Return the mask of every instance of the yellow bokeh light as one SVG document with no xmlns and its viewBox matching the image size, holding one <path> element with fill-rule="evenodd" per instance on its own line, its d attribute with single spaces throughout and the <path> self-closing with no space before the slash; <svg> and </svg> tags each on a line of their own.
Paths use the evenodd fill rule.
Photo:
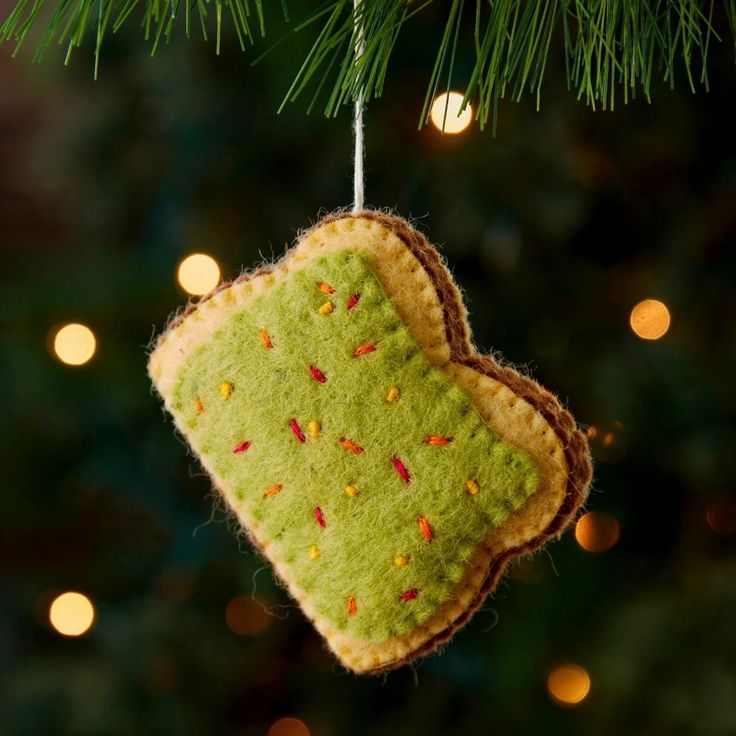
<svg viewBox="0 0 736 736">
<path fill-rule="evenodd" d="M 178 282 L 185 291 L 191 295 L 200 296 L 208 293 L 216 287 L 220 279 L 220 269 L 218 263 L 211 256 L 201 253 L 195 253 L 186 257 L 180 262 L 177 273 Z"/>
<path fill-rule="evenodd" d="M 434 126 L 439 130 L 449 134 L 458 134 L 464 131 L 471 123 L 473 114 L 472 107 L 468 102 L 464 110 L 460 112 L 464 96 L 460 93 L 452 91 L 448 93 L 442 93 L 435 98 L 430 111 L 430 119 Z"/>
<path fill-rule="evenodd" d="M 54 629 L 62 635 L 70 637 L 77 637 L 87 632 L 93 625 L 95 618 L 95 609 L 89 598 L 78 592 L 71 591 L 63 593 L 55 598 L 51 604 L 49 611 L 49 620 Z"/>
<path fill-rule="evenodd" d="M 226 621 L 229 627 L 234 633 L 244 636 L 253 636 L 261 633 L 269 626 L 271 619 L 269 615 L 261 605 L 248 596 L 240 595 L 232 599 L 227 606 L 225 614 Z"/>
<path fill-rule="evenodd" d="M 671 322 L 670 312 L 664 303 L 655 299 L 645 299 L 634 306 L 630 315 L 630 326 L 634 333 L 639 337 L 645 340 L 657 340 L 664 336 L 669 329 Z"/>
<path fill-rule="evenodd" d="M 550 672 L 547 681 L 547 688 L 550 695 L 558 704 L 569 706 L 577 705 L 585 699 L 590 691 L 591 681 L 587 671 L 576 664 L 569 663 L 558 666 Z"/>
<path fill-rule="evenodd" d="M 88 362 L 93 356 L 96 350 L 96 338 L 91 329 L 85 325 L 76 323 L 71 323 L 63 326 L 55 333 L 53 341 L 53 350 L 59 360 L 68 365 L 79 366 Z"/>
<path fill-rule="evenodd" d="M 611 549 L 618 541 L 620 534 L 620 524 L 614 516 L 601 512 L 588 512 L 579 519 L 575 526 L 575 538 L 579 545 L 588 552 L 602 552 Z"/>
<path fill-rule="evenodd" d="M 296 718 L 290 717 L 285 717 L 274 722 L 269 729 L 268 736 L 310 736 L 310 731 L 304 722 Z"/>
</svg>

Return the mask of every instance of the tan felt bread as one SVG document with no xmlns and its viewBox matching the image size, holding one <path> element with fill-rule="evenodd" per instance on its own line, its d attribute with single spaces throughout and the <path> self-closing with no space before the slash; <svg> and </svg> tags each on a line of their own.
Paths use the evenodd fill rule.
<svg viewBox="0 0 736 736">
<path fill-rule="evenodd" d="M 329 216 L 307 231 L 279 263 L 226 284 L 170 322 L 150 357 L 149 374 L 177 424 L 247 533 L 341 661 L 354 672 L 384 672 L 431 652 L 462 626 L 495 587 L 510 559 L 533 551 L 564 530 L 586 498 L 592 471 L 587 441 L 555 397 L 532 380 L 474 350 L 460 293 L 435 249 L 404 220 L 375 212 Z"/>
</svg>

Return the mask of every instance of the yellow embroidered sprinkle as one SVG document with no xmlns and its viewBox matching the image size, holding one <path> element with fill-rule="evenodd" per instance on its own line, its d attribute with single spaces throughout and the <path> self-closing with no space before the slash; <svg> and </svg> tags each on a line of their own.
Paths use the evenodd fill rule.
<svg viewBox="0 0 736 736">
<path fill-rule="evenodd" d="M 309 553 L 310 559 L 315 560 L 319 559 L 321 556 L 321 550 L 314 544 L 310 546 Z"/>
<path fill-rule="evenodd" d="M 479 492 L 480 488 L 479 484 L 474 479 L 468 479 L 465 484 L 467 490 L 470 495 L 475 495 Z"/>
<path fill-rule="evenodd" d="M 195 409 L 197 414 L 202 414 L 205 410 L 204 404 L 200 398 L 195 399 Z"/>
<path fill-rule="evenodd" d="M 327 301 L 321 305 L 318 309 L 319 314 L 326 315 L 332 313 L 334 310 L 334 305 L 332 301 Z"/>
<path fill-rule="evenodd" d="M 220 385 L 219 390 L 220 394 L 226 399 L 229 399 L 232 394 L 234 390 L 234 385 L 230 382 L 224 382 Z"/>
<path fill-rule="evenodd" d="M 347 496 L 351 498 L 355 497 L 358 493 L 358 488 L 356 484 L 349 484 L 345 486 L 344 491 Z"/>
<path fill-rule="evenodd" d="M 321 430 L 321 426 L 319 422 L 315 421 L 310 421 L 307 426 L 309 433 L 314 439 L 319 436 Z"/>
<path fill-rule="evenodd" d="M 390 389 L 385 399 L 389 402 L 395 402 L 399 399 L 400 395 L 400 391 L 399 391 L 398 387 L 394 386 L 390 388 Z"/>
<path fill-rule="evenodd" d="M 401 555 L 396 555 L 394 559 L 394 564 L 399 567 L 406 566 L 404 565 L 408 564 L 410 559 L 409 556 Z"/>
</svg>

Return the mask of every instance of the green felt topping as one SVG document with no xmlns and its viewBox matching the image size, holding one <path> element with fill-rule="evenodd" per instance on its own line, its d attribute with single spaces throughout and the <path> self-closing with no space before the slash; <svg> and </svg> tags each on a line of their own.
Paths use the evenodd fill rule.
<svg viewBox="0 0 736 736">
<path fill-rule="evenodd" d="M 234 316 L 184 362 L 174 394 L 173 408 L 193 447 L 219 475 L 230 494 L 259 525 L 259 537 L 274 539 L 279 557 L 289 565 L 295 584 L 309 594 L 315 609 L 338 628 L 358 637 L 377 641 L 404 634 L 426 620 L 449 597 L 481 540 L 538 489 L 540 475 L 530 456 L 499 439 L 484 422 L 468 395 L 442 372 L 430 365 L 367 263 L 357 253 L 343 250 L 324 256 L 291 275 Z M 410 474 L 406 483 L 391 460 L 396 457 Z M 448 445 L 427 444 L 427 436 L 452 438 Z M 364 450 L 358 455 L 340 444 L 344 437 Z M 355 357 L 355 348 L 372 343 L 377 349 Z M 301 443 L 289 423 L 295 419 L 306 440 Z M 430 542 L 418 519 L 424 516 L 432 530 Z M 323 281 L 335 289 L 330 297 L 317 288 Z M 467 490 L 467 480 L 475 480 L 480 490 L 474 495 Z M 386 400 L 392 386 L 400 389 L 397 401 Z M 318 309 L 330 300 L 335 310 L 323 315 Z M 319 422 L 319 437 L 309 433 L 309 422 Z M 348 311 L 348 299 L 359 293 L 358 304 Z M 327 380 L 319 382 L 309 368 L 316 367 Z M 265 346 L 260 331 L 267 331 L 272 347 Z M 357 496 L 344 492 L 347 485 L 357 486 Z M 408 558 L 407 564 L 396 565 L 396 556 Z M 281 491 L 263 495 L 280 484 Z M 247 450 L 233 451 L 249 441 Z M 349 615 L 351 596 L 356 610 Z"/>
</svg>

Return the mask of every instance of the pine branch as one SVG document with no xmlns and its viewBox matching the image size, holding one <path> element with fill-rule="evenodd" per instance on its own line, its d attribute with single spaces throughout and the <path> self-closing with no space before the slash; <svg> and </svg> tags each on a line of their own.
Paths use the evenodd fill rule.
<svg viewBox="0 0 736 736">
<path fill-rule="evenodd" d="M 447 15 L 444 29 L 438 29 L 436 56 L 420 121 L 426 122 L 431 104 L 438 91 L 455 85 L 466 88 L 464 106 L 473 101 L 481 128 L 495 118 L 499 100 L 506 98 L 517 101 L 530 92 L 539 106 L 548 55 L 555 39 L 562 43 L 569 87 L 592 108 L 613 109 L 618 98 L 625 103 L 641 93 L 648 101 L 657 78 L 673 87 L 680 76 L 693 92 L 699 85 L 708 88 L 708 54 L 713 41 L 722 41 L 714 28 L 714 17 L 723 18 L 733 33 L 736 29 L 736 0 L 553 0 L 445 0 Z M 381 97 L 391 56 L 403 25 L 433 0 L 362 0 L 358 18 L 364 29 L 365 52 L 358 58 L 353 37 L 355 20 L 352 0 L 326 0 L 266 51 L 271 54 L 294 34 L 317 28 L 316 39 L 286 95 L 283 104 L 294 102 L 311 90 L 310 112 L 322 98 L 326 115 L 333 116 L 363 90 L 365 100 Z M 221 51 L 223 23 L 231 27 L 241 49 L 251 46 L 266 33 L 263 0 L 48 0 L 52 4 L 33 58 L 39 62 L 52 42 L 66 47 L 65 62 L 90 32 L 94 34 L 94 69 L 97 76 L 104 38 L 137 18 L 154 55 L 163 41 L 168 43 L 179 25 L 189 38 L 193 20 L 198 22 L 204 40 L 213 37 L 217 54 Z M 42 26 L 45 0 L 19 0 L 0 28 L 0 41 L 14 42 L 14 55 L 20 51 L 34 27 Z M 474 53 L 473 69 L 466 80 L 455 78 L 457 50 Z M 460 39 L 472 33 L 472 49 L 465 49 Z M 284 21 L 290 18 L 286 0 L 280 1 Z"/>
</svg>

